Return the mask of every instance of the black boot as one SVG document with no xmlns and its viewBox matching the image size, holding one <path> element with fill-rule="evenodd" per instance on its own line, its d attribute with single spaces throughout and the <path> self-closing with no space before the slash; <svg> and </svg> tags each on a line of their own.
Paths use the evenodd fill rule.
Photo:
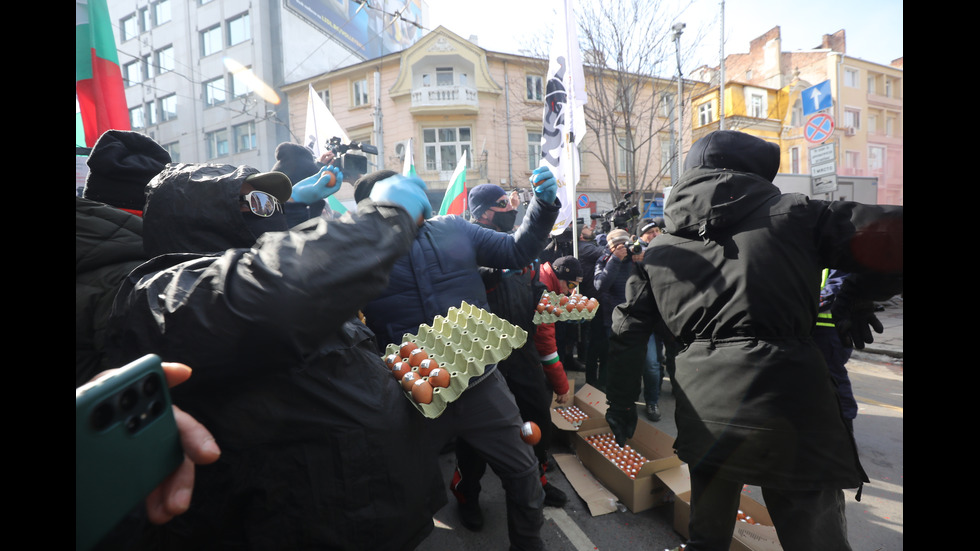
<svg viewBox="0 0 980 551">
<path fill-rule="evenodd" d="M 567 502 L 567 496 L 563 491 L 552 485 L 549 483 L 544 484 L 543 488 L 545 493 L 544 505 L 551 507 L 563 507 Z"/>
</svg>

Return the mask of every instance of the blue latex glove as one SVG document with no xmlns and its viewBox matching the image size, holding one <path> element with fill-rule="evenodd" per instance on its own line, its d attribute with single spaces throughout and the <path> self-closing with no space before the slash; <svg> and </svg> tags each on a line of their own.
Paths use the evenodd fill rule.
<svg viewBox="0 0 980 551">
<path fill-rule="evenodd" d="M 319 200 L 325 199 L 340 189 L 343 180 L 343 176 L 338 167 L 330 166 L 324 166 L 317 173 L 293 185 L 291 199 L 296 202 L 307 204 L 311 204 Z M 330 185 L 332 179 L 334 185 Z"/>
<path fill-rule="evenodd" d="M 420 216 L 426 219 L 432 217 L 432 210 L 431 205 L 425 192 L 426 186 L 422 180 L 416 177 L 407 177 L 400 175 L 395 175 L 375 183 L 369 196 L 371 200 L 378 202 L 382 201 L 394 203 L 404 207 L 413 218 L 417 220 Z"/>
<path fill-rule="evenodd" d="M 534 191 L 537 197 L 547 204 L 554 204 L 557 196 L 557 182 L 553 175 L 548 167 L 542 166 L 534 170 L 529 180 L 534 187 Z"/>
</svg>

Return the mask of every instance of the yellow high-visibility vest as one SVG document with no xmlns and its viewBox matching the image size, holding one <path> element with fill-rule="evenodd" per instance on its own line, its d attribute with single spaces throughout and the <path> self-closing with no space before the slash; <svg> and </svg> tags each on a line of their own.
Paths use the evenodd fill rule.
<svg viewBox="0 0 980 551">
<path fill-rule="evenodd" d="M 830 310 L 825 312 L 818 312 L 818 319 L 816 323 L 817 326 L 830 327 L 835 327 Z M 820 287 L 821 291 L 824 289 L 829 275 L 829 269 L 825 268 L 822 273 L 822 278 Z"/>
</svg>

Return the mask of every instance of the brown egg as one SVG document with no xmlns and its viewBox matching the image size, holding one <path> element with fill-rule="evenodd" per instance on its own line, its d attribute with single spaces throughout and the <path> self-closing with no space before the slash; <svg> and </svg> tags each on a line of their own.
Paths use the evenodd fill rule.
<svg viewBox="0 0 980 551">
<path fill-rule="evenodd" d="M 570 302 L 569 302 L 565 304 L 565 307 L 568 312 L 572 312 L 575 311 L 576 307 L 576 303 Z"/>
<path fill-rule="evenodd" d="M 427 404 L 431 403 L 433 394 L 433 388 L 426 379 L 417 379 L 411 387 L 412 398 L 418 403 L 423 404 Z"/>
<path fill-rule="evenodd" d="M 440 368 L 433 368 L 428 375 L 428 382 L 434 387 L 440 387 L 445 388 L 449 386 L 450 380 L 450 374 L 446 369 Z"/>
<path fill-rule="evenodd" d="M 410 341 L 406 341 L 401 344 L 399 349 L 399 353 L 402 358 L 407 359 L 410 357 L 412 351 L 420 347 L 415 343 Z"/>
<path fill-rule="evenodd" d="M 418 367 L 421 361 L 425 360 L 429 357 L 427 352 L 421 348 L 416 348 L 409 354 L 409 363 L 414 367 Z"/>
<path fill-rule="evenodd" d="M 396 380 L 401 380 L 405 374 L 411 371 L 411 365 L 406 361 L 402 360 L 395 363 L 395 364 L 392 368 L 392 373 Z"/>
<path fill-rule="evenodd" d="M 401 383 L 405 391 L 411 391 L 412 386 L 416 381 L 421 380 L 421 376 L 415 371 L 407 371 L 401 379 Z"/>
<path fill-rule="evenodd" d="M 596 300 L 594 299 L 589 299 L 586 304 L 586 307 L 590 313 L 591 312 L 594 311 L 598 304 Z"/>
<path fill-rule="evenodd" d="M 546 307 L 546 303 L 542 302 L 539 302 L 536 308 L 537 312 L 541 313 L 545 311 Z"/>
<path fill-rule="evenodd" d="M 568 303 L 569 302 L 569 298 L 567 296 L 563 295 L 559 298 L 559 303 L 560 305 L 564 305 Z"/>
<path fill-rule="evenodd" d="M 397 361 L 400 361 L 400 357 L 396 352 L 385 357 L 385 363 L 388 368 L 391 369 Z"/>
<path fill-rule="evenodd" d="M 432 370 L 438 367 L 438 362 L 430 357 L 425 359 L 421 360 L 417 367 L 420 375 L 424 377 L 429 375 Z"/>
<path fill-rule="evenodd" d="M 531 445 L 537 444 L 541 438 L 541 431 L 538 425 L 532 421 L 527 421 L 520 427 L 520 433 L 522 440 Z"/>
</svg>

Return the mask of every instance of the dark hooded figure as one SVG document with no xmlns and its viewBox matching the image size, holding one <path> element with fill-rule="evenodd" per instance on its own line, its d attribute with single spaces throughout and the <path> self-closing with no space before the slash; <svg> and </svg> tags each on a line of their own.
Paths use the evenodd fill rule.
<svg viewBox="0 0 980 551">
<path fill-rule="evenodd" d="M 779 167 L 779 147 L 756 137 L 736 131 L 716 131 L 696 142 L 687 157 L 684 172 L 665 205 L 666 232 L 649 244 L 640 267 L 628 281 L 627 301 L 615 309 L 610 349 L 607 420 L 620 443 L 633 434 L 637 418 L 635 405 L 648 338 L 655 328 L 675 338 L 681 348 L 671 377 L 676 398 L 677 455 L 691 467 L 692 502 L 688 550 L 729 549 L 743 483 L 760 486 L 784 549 L 848 549 L 842 488 L 857 488 L 869 480 L 859 462 L 855 443 L 842 418 L 832 377 L 811 335 L 817 318 L 821 270 L 827 266 L 855 273 L 842 303 L 835 303 L 835 319 L 847 319 L 841 333 L 858 347 L 871 340 L 868 325 L 875 325 L 870 300 L 882 300 L 902 291 L 903 207 L 875 206 L 843 201 L 815 201 L 801 194 L 782 194 L 772 182 Z"/>
<path fill-rule="evenodd" d="M 222 456 L 214 465 L 198 466 L 191 508 L 151 535 L 165 549 L 272 549 L 413 550 L 433 528 L 432 514 L 446 502 L 435 456 L 423 455 L 424 418 L 409 402 L 381 360 L 373 333 L 357 319 L 358 308 L 385 288 L 393 262 L 407 252 L 417 231 L 417 218 L 425 210 L 412 181 L 400 181 L 359 204 L 359 213 L 330 222 L 318 217 L 287 231 L 281 205 L 290 195 L 289 180 L 279 172 L 262 173 L 245 166 L 172 164 L 148 184 L 143 243 L 152 259 L 134 271 L 119 291 L 111 321 L 113 353 L 118 365 L 149 352 L 192 367 L 194 376 L 172 391 L 175 404 L 205 424 L 221 447 Z M 383 195 L 392 190 L 401 191 L 397 204 Z"/>
</svg>

